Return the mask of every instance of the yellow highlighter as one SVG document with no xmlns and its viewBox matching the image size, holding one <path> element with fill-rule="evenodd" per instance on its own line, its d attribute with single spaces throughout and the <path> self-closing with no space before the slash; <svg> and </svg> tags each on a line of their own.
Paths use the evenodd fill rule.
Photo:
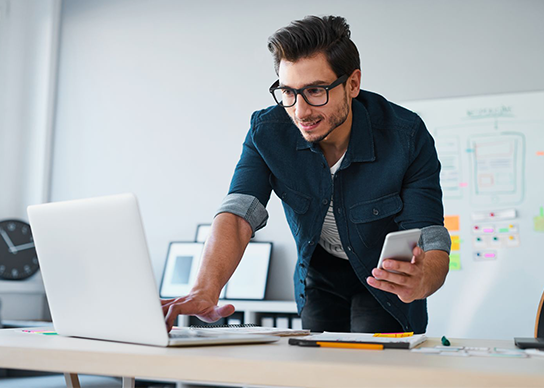
<svg viewBox="0 0 544 388">
<path fill-rule="evenodd" d="M 395 338 L 399 338 L 410 337 L 414 335 L 414 333 L 412 332 L 402 332 L 398 333 L 376 333 L 372 336 L 377 337 Z"/>
</svg>

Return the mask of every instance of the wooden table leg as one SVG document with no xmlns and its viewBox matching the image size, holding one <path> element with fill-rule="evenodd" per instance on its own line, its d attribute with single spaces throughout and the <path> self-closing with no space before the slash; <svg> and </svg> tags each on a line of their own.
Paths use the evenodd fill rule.
<svg viewBox="0 0 544 388">
<path fill-rule="evenodd" d="M 64 374 L 66 385 L 67 388 L 81 388 L 79 380 L 77 374 L 69 373 L 64 373 Z"/>
<path fill-rule="evenodd" d="M 123 377 L 122 380 L 122 388 L 135 388 L 135 378 L 133 377 Z"/>
</svg>

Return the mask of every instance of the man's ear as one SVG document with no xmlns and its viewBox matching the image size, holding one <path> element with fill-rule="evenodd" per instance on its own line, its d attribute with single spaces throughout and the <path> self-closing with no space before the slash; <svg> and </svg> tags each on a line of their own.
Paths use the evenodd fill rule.
<svg viewBox="0 0 544 388">
<path fill-rule="evenodd" d="M 355 69 L 348 79 L 346 83 L 349 94 L 350 97 L 355 98 L 357 97 L 360 91 L 361 78 L 362 74 L 360 69 Z"/>
</svg>

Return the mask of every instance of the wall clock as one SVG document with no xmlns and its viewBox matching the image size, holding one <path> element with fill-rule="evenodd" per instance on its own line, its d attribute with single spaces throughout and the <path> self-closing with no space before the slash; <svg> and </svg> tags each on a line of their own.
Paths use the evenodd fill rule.
<svg viewBox="0 0 544 388">
<path fill-rule="evenodd" d="M 11 280 L 20 280 L 28 278 L 37 272 L 39 267 L 36 251 L 30 227 L 28 223 L 19 220 L 9 219 L 0 221 L 0 279 Z"/>
</svg>

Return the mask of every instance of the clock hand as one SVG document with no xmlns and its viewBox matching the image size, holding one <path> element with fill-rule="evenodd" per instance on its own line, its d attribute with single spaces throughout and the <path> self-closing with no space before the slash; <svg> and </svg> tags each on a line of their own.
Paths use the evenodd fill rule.
<svg viewBox="0 0 544 388">
<path fill-rule="evenodd" d="M 7 233 L 2 229 L 0 227 L 0 233 L 8 246 L 11 253 L 17 253 L 17 249 L 13 244 Z"/>
<path fill-rule="evenodd" d="M 30 242 L 25 244 L 24 244 L 13 247 L 14 250 L 21 251 L 26 249 L 33 248 L 35 246 L 34 242 Z"/>
</svg>

